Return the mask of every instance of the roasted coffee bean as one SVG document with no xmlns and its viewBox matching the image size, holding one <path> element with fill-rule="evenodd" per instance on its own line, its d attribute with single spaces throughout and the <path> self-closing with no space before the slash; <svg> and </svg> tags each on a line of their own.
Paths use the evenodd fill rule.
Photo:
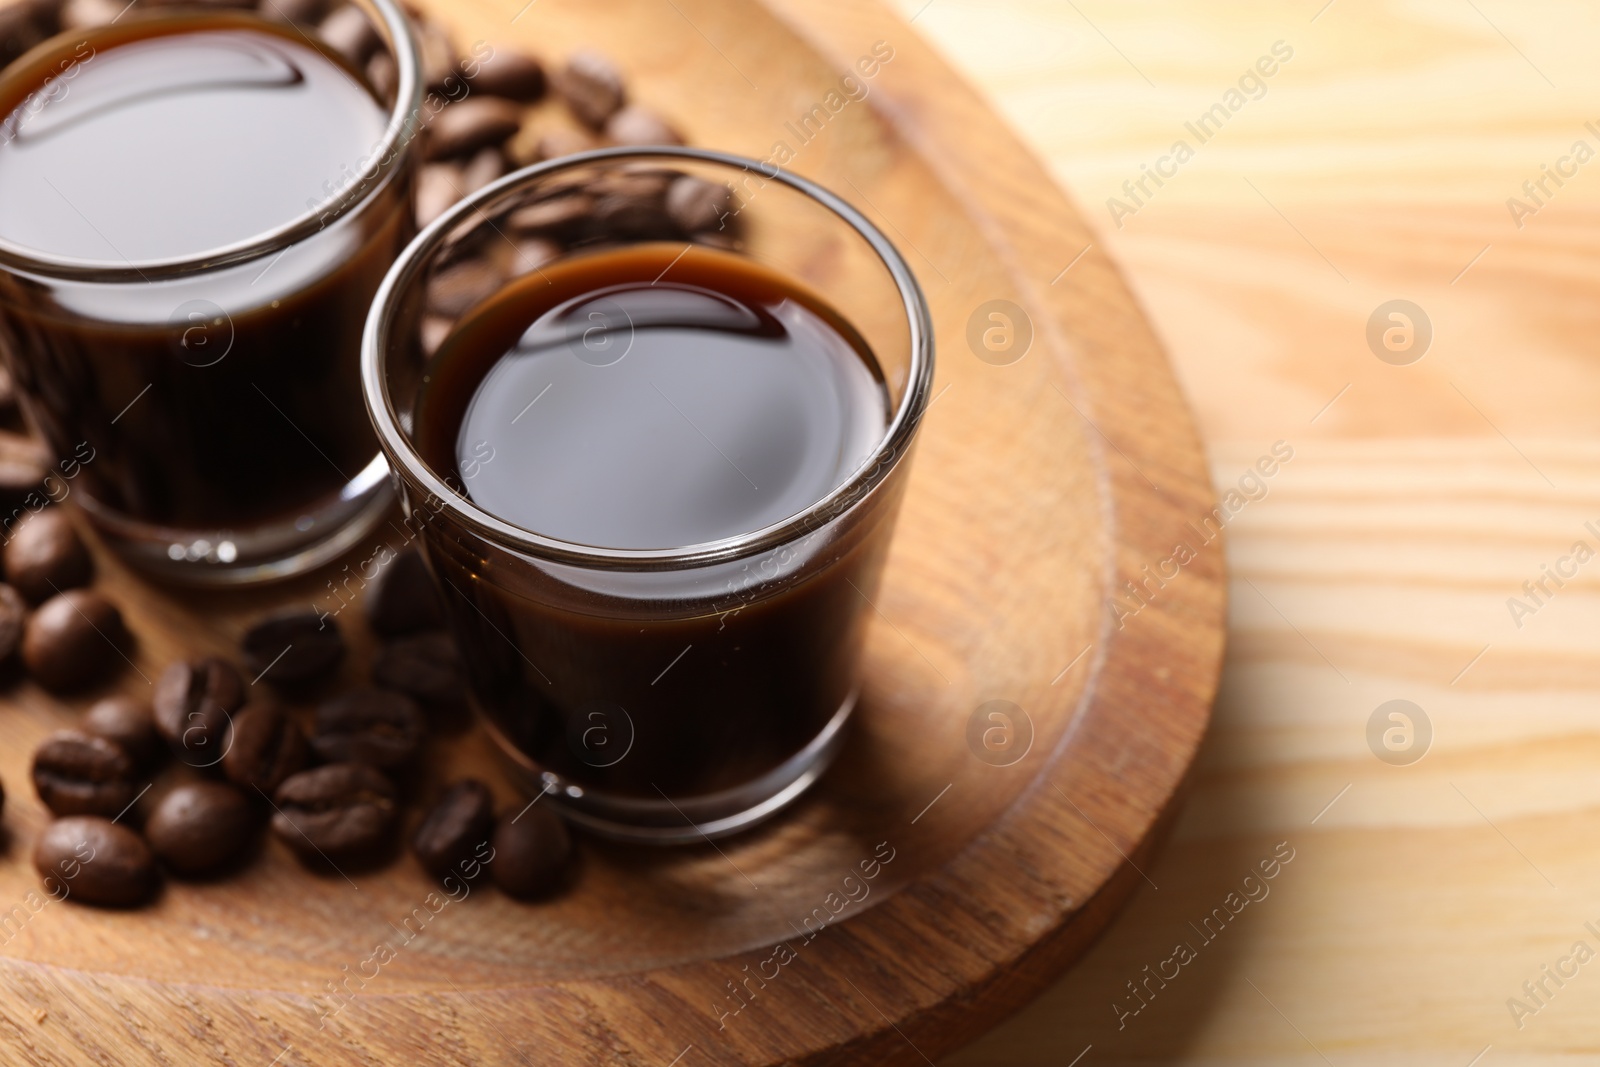
<svg viewBox="0 0 1600 1067">
<path fill-rule="evenodd" d="M 216 656 L 198 660 L 177 662 L 169 666 L 157 680 L 153 697 L 153 709 L 157 727 L 170 748 L 183 762 L 196 767 L 215 767 L 224 757 L 230 717 L 244 702 L 245 681 L 234 666 Z"/>
<path fill-rule="evenodd" d="M 90 707 L 83 720 L 82 727 L 86 732 L 118 743 L 139 768 L 150 768 L 158 762 L 164 750 L 163 740 L 156 726 L 153 713 L 149 705 L 128 696 L 114 696 L 99 701 Z"/>
<path fill-rule="evenodd" d="M 426 719 L 417 703 L 404 694 L 375 688 L 357 688 L 323 703 L 317 708 L 311 745 L 318 757 L 326 761 L 363 763 L 386 770 L 399 770 L 411 764 L 418 754 L 427 729 Z"/>
<path fill-rule="evenodd" d="M 501 266 L 485 257 L 459 260 L 434 272 L 427 283 L 427 308 L 431 313 L 453 318 L 459 316 L 495 292 L 503 285 L 505 278 Z"/>
<path fill-rule="evenodd" d="M 26 6 L 21 3 L 0 8 L 0 64 L 9 63 L 45 38 L 45 34 L 38 26 Z"/>
<path fill-rule="evenodd" d="M 464 696 L 464 685 L 459 657 L 454 642 L 446 632 L 421 632 L 385 646 L 375 659 L 372 679 L 380 687 L 402 693 L 425 705 L 444 706 L 462 703 Z"/>
<path fill-rule="evenodd" d="M 28 607 L 22 595 L 9 585 L 0 583 L 0 661 L 9 660 L 19 649 L 24 634 L 28 611 Z"/>
<path fill-rule="evenodd" d="M 287 712 L 275 703 L 262 702 L 247 705 L 234 715 L 226 752 L 222 765 L 228 778 L 242 786 L 257 789 L 268 796 L 288 777 L 304 768 L 309 759 L 309 746 L 299 726 Z"/>
<path fill-rule="evenodd" d="M 598 146 L 598 142 L 590 135 L 577 131 L 558 128 L 547 132 L 540 136 L 535 146 L 534 155 L 535 162 L 555 159 L 589 150 Z"/>
<path fill-rule="evenodd" d="M 377 859 L 390 841 L 398 809 L 395 786 L 378 770 L 363 763 L 335 763 L 294 774 L 280 785 L 273 799 L 277 809 L 272 819 L 273 833 L 312 867 L 327 862 L 337 866 Z"/>
<path fill-rule="evenodd" d="M 208 781 L 182 784 L 171 789 L 157 801 L 145 825 L 145 836 L 153 852 L 176 873 L 187 876 L 200 876 L 214 873 L 238 861 L 253 843 L 260 820 L 260 810 L 250 797 L 235 786 L 220 782 Z"/>
<path fill-rule="evenodd" d="M 498 147 L 487 147 L 480 150 L 469 159 L 462 168 L 462 190 L 465 195 L 470 195 L 502 177 L 510 171 L 504 154 Z"/>
<path fill-rule="evenodd" d="M 66 0 L 61 11 L 61 21 L 63 29 L 72 30 L 85 30 L 109 24 L 114 21 L 127 5 L 116 0 Z"/>
<path fill-rule="evenodd" d="M 18 405 L 15 381 L 9 370 L 0 365 L 0 419 L 14 419 L 18 413 Z"/>
<path fill-rule="evenodd" d="M 450 163 L 433 163 L 424 165 L 419 169 L 415 192 L 415 218 L 418 229 L 422 229 L 443 214 L 465 195 L 464 180 L 460 167 Z"/>
<path fill-rule="evenodd" d="M 399 70 L 395 59 L 388 52 L 379 50 L 367 61 L 366 68 L 367 78 L 373 90 L 380 100 L 392 101 L 398 87 Z"/>
<path fill-rule="evenodd" d="M 572 851 L 572 842 L 565 824 L 547 808 L 534 805 L 520 810 L 520 814 L 506 814 L 498 821 L 492 838 L 493 856 L 490 867 L 493 878 L 503 891 L 516 899 L 528 899 L 548 894 L 561 885 Z"/>
<path fill-rule="evenodd" d="M 326 15 L 330 6 L 328 0 L 261 0 L 259 7 L 260 13 L 267 18 L 303 26 L 314 26 Z"/>
<path fill-rule="evenodd" d="M 46 600 L 26 621 L 21 649 L 23 663 L 31 676 L 47 689 L 61 693 L 86 686 L 105 677 L 111 668 L 124 662 L 121 649 L 130 641 L 120 612 L 107 598 L 92 590 L 75 588 Z"/>
<path fill-rule="evenodd" d="M 601 129 L 607 121 L 624 103 L 625 89 L 622 78 L 616 67 L 607 57 L 593 50 L 583 50 L 573 54 L 556 79 L 556 88 L 579 121 L 596 130 Z"/>
<path fill-rule="evenodd" d="M 582 192 L 575 192 L 529 204 L 513 210 L 507 218 L 507 226 L 514 231 L 565 242 L 574 240 L 585 234 L 595 207 L 595 197 Z"/>
<path fill-rule="evenodd" d="M 35 751 L 31 771 L 34 785 L 40 799 L 55 815 L 98 815 L 116 818 L 133 802 L 141 788 L 133 760 L 118 742 L 77 730 L 63 730 L 48 736 Z"/>
<path fill-rule="evenodd" d="M 354 4 L 347 4 L 334 11 L 319 25 L 318 32 L 324 42 L 342 55 L 359 70 L 382 44 L 381 38 L 364 12 Z"/>
<path fill-rule="evenodd" d="M 664 202 L 669 180 L 663 175 L 655 174 L 611 175 L 604 183 L 597 183 L 598 198 L 591 221 L 601 233 L 614 238 L 637 239 L 669 238 L 681 235 L 678 227 L 666 211 Z"/>
<path fill-rule="evenodd" d="M 713 182 L 691 175 L 685 175 L 674 180 L 669 187 L 666 196 L 666 210 L 675 223 L 688 234 L 720 229 L 732 207 L 732 193 L 727 185 Z"/>
<path fill-rule="evenodd" d="M 447 106 L 436 115 L 427 126 L 425 153 L 429 160 L 449 159 L 470 155 L 483 147 L 502 144 L 520 129 L 522 121 L 522 107 L 510 101 L 489 97 L 468 97 Z"/>
<path fill-rule="evenodd" d="M 87 584 L 92 576 L 92 562 L 84 544 L 67 512 L 62 507 L 48 507 L 24 521 L 15 531 L 3 549 L 3 563 L 8 582 L 32 603 L 39 603 L 58 593 Z"/>
<path fill-rule="evenodd" d="M 514 239 L 510 260 L 510 272 L 515 275 L 521 275 L 537 270 L 561 257 L 563 248 L 552 241 L 538 237 L 519 237 Z"/>
<path fill-rule="evenodd" d="M 252 676 L 280 685 L 295 685 L 320 679 L 332 673 L 344 656 L 345 646 L 342 634 L 332 618 L 325 618 L 314 611 L 291 610 L 270 616 L 253 625 L 242 638 L 242 651 L 246 667 Z"/>
<path fill-rule="evenodd" d="M 684 143 L 681 135 L 654 111 L 637 104 L 629 104 L 616 112 L 607 120 L 604 129 L 605 137 L 615 144 L 639 146 L 660 145 L 680 145 Z"/>
<path fill-rule="evenodd" d="M 0 431 L 0 504 L 9 510 L 25 505 L 32 509 L 40 507 L 48 498 L 43 491 L 44 480 L 51 472 L 49 454 L 42 444 L 30 437 L 7 431 Z"/>
<path fill-rule="evenodd" d="M 483 782 L 473 779 L 465 779 L 449 785 L 426 814 L 413 835 L 412 848 L 423 867 L 436 877 L 441 879 L 449 875 L 475 877 L 476 872 L 467 873 L 474 859 L 481 862 L 487 858 L 490 840 L 495 828 L 492 793 Z"/>
<path fill-rule="evenodd" d="M 413 18 L 412 23 L 416 36 L 421 62 L 421 76 L 426 89 L 438 92 L 453 88 L 458 84 L 451 79 L 460 79 L 457 52 L 446 30 L 435 21 L 427 18 Z"/>
<path fill-rule="evenodd" d="M 41 834 L 35 846 L 34 863 L 50 895 L 105 906 L 126 907 L 142 903 L 155 893 L 160 881 L 153 853 L 138 833 L 100 816 L 74 816 L 55 820 Z"/>
<path fill-rule="evenodd" d="M 536 102 L 546 92 L 546 78 L 542 65 L 534 56 L 505 44 L 493 44 L 491 56 L 478 62 L 477 70 L 471 79 L 471 88 L 476 92 L 526 103 Z"/>
<path fill-rule="evenodd" d="M 437 591 L 422 554 L 415 548 L 408 548 L 396 554 L 379 572 L 367 588 L 364 603 L 367 620 L 372 629 L 380 635 L 393 636 L 424 629 L 438 628 L 443 622 L 443 615 Z"/>
</svg>

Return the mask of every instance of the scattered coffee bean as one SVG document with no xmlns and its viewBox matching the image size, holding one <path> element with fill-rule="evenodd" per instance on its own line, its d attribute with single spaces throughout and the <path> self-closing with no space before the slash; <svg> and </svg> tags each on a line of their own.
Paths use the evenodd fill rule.
<svg viewBox="0 0 1600 1067">
<path fill-rule="evenodd" d="M 433 163 L 424 165 L 419 169 L 415 194 L 415 216 L 417 227 L 422 229 L 443 214 L 465 195 L 464 178 L 460 168 L 452 163 Z"/>
<path fill-rule="evenodd" d="M 76 899 L 89 904 L 124 907 L 140 904 L 152 896 L 160 883 L 154 856 L 145 841 L 134 831 L 99 816 L 73 816 L 55 820 L 42 832 L 35 846 L 34 863 L 52 896 Z"/>
<path fill-rule="evenodd" d="M 399 69 L 395 59 L 386 51 L 379 50 L 367 61 L 366 68 L 367 78 L 373 90 L 380 100 L 392 101 L 398 88 Z"/>
<path fill-rule="evenodd" d="M 180 661 L 169 666 L 157 680 L 153 697 L 153 711 L 157 727 L 170 748 L 183 762 L 196 767 L 215 767 L 224 756 L 230 717 L 244 702 L 245 682 L 238 670 L 226 661 L 215 656 L 193 661 Z"/>
<path fill-rule="evenodd" d="M 454 318 L 459 316 L 498 290 L 504 282 L 504 275 L 499 265 L 487 258 L 467 258 L 448 265 L 434 272 L 427 285 L 427 307 L 431 313 Z"/>
<path fill-rule="evenodd" d="M 563 253 L 561 246 L 544 238 L 523 236 L 513 240 L 513 247 L 510 259 L 510 274 L 521 275 L 534 271 L 560 258 Z"/>
<path fill-rule="evenodd" d="M 681 135 L 654 111 L 637 104 L 629 104 L 616 111 L 606 122 L 604 129 L 607 139 L 618 145 L 646 146 L 653 145 L 680 145 L 684 143 Z"/>
<path fill-rule="evenodd" d="M 380 571 L 366 589 L 364 607 L 369 625 L 378 634 L 390 637 L 418 630 L 439 628 L 444 622 L 437 590 L 422 555 L 416 548 L 408 548 L 396 554 Z"/>
<path fill-rule="evenodd" d="M 63 730 L 48 736 L 35 751 L 31 771 L 34 785 L 40 799 L 55 815 L 100 815 L 112 818 L 119 816 L 135 799 L 140 789 L 134 762 L 118 742 L 77 730 Z"/>
<path fill-rule="evenodd" d="M 713 182 L 691 175 L 684 175 L 671 182 L 666 195 L 666 210 L 675 223 L 688 234 L 720 229 L 732 206 L 732 192 L 727 185 Z"/>
<path fill-rule="evenodd" d="M 123 662 L 121 650 L 129 639 L 120 611 L 107 599 L 93 590 L 74 589 L 50 598 L 35 610 L 26 622 L 21 649 L 23 662 L 29 673 L 44 687 L 56 692 L 64 692 L 86 686 L 103 678 L 112 667 Z"/>
<path fill-rule="evenodd" d="M 449 159 L 469 155 L 486 146 L 502 144 L 520 129 L 522 120 L 522 107 L 510 101 L 489 97 L 469 97 L 451 104 L 439 112 L 427 126 L 425 153 L 429 160 Z"/>
<path fill-rule="evenodd" d="M 285 779 L 303 769 L 308 761 L 309 749 L 303 733 L 292 717 L 275 703 L 261 702 L 247 705 L 233 716 L 231 731 L 222 766 L 228 778 L 243 787 L 257 789 L 269 797 Z"/>
<path fill-rule="evenodd" d="M 9 660 L 20 647 L 25 630 L 28 608 L 27 604 L 21 595 L 11 585 L 0 584 L 0 661 Z"/>
<path fill-rule="evenodd" d="M 51 473 L 49 454 L 42 444 L 31 437 L 7 431 L 0 431 L 0 504 L 9 510 L 25 505 L 36 510 L 48 499 L 42 490 L 45 477 Z"/>
<path fill-rule="evenodd" d="M 598 197 L 591 220 L 601 232 L 614 238 L 635 239 L 669 238 L 679 236 L 678 228 L 666 211 L 665 196 L 671 178 L 666 173 L 652 172 L 610 172 L 594 184 Z"/>
<path fill-rule="evenodd" d="M 425 705 L 442 706 L 460 704 L 464 699 L 464 683 L 455 643 L 447 633 L 436 631 L 420 633 L 400 639 L 384 647 L 374 661 L 373 680 L 380 687 L 402 693 Z"/>
<path fill-rule="evenodd" d="M 200 876 L 214 873 L 236 862 L 251 847 L 260 818 L 259 810 L 251 798 L 235 786 L 220 782 L 209 781 L 181 784 L 171 789 L 157 801 L 145 825 L 145 837 L 155 854 L 179 875 Z"/>
<path fill-rule="evenodd" d="M 624 83 L 618 70 L 608 58 L 594 50 L 583 50 L 572 54 L 556 80 L 556 87 L 575 116 L 584 124 L 598 131 L 623 104 L 625 95 Z"/>
<path fill-rule="evenodd" d="M 560 158 L 597 147 L 598 143 L 593 137 L 581 132 L 558 128 L 545 133 L 539 137 L 535 147 L 535 161 L 544 161 Z"/>
<path fill-rule="evenodd" d="M 413 17 L 412 24 L 416 35 L 421 61 L 421 75 L 425 89 L 440 92 L 456 87 L 452 79 L 459 79 L 458 58 L 455 48 L 446 30 L 432 19 Z"/>
<path fill-rule="evenodd" d="M 295 685 L 320 679 L 333 672 L 344 656 L 345 644 L 337 623 L 312 611 L 291 610 L 269 616 L 253 625 L 242 638 L 242 651 L 246 667 L 252 676 L 280 685 Z"/>
<path fill-rule="evenodd" d="M 546 80 L 542 65 L 535 57 L 512 47 L 501 44 L 495 44 L 489 57 L 480 61 L 471 82 L 473 91 L 525 103 L 533 103 L 545 94 Z"/>
<path fill-rule="evenodd" d="M 413 850 L 424 868 L 439 879 L 452 874 L 461 877 L 475 858 L 481 862 L 487 855 L 487 849 L 495 827 L 492 793 L 483 782 L 473 779 L 465 779 L 448 786 L 417 827 L 412 840 Z"/>
<path fill-rule="evenodd" d="M 390 840 L 398 809 L 395 787 L 380 771 L 364 763 L 335 763 L 294 774 L 280 785 L 274 799 L 277 810 L 272 819 L 272 832 L 310 866 L 353 864 L 377 859 Z"/>
<path fill-rule="evenodd" d="M 64 30 L 85 30 L 109 24 L 115 20 L 126 5 L 115 0 L 66 0 L 61 10 L 61 22 Z"/>
<path fill-rule="evenodd" d="M 45 35 L 36 24 L 31 13 L 24 4 L 15 4 L 0 8 L 0 64 L 9 63 L 42 40 Z"/>
<path fill-rule="evenodd" d="M 468 196 L 502 177 L 509 172 L 507 161 L 503 152 L 497 147 L 490 146 L 480 150 L 468 160 L 462 169 L 463 193 Z"/>
<path fill-rule="evenodd" d="M 90 707 L 83 720 L 82 727 L 86 732 L 118 743 L 134 762 L 135 766 L 142 769 L 150 768 L 158 762 L 164 750 L 163 740 L 156 726 L 154 716 L 149 705 L 128 696 L 114 696 L 99 701 Z"/>
<path fill-rule="evenodd" d="M 570 835 L 564 823 L 547 808 L 536 805 L 519 810 L 521 815 L 507 814 L 501 817 L 495 829 L 492 841 L 494 851 L 490 869 L 496 884 L 509 895 L 518 899 L 528 899 L 548 894 L 561 885 L 572 850 Z"/>
<path fill-rule="evenodd" d="M 376 50 L 381 47 L 382 42 L 375 28 L 362 10 L 354 4 L 347 4 L 338 8 L 321 23 L 318 32 L 326 44 L 342 55 L 359 70 Z"/>
<path fill-rule="evenodd" d="M 356 688 L 327 701 L 317 707 L 311 744 L 318 757 L 326 761 L 362 763 L 390 771 L 405 768 L 416 759 L 427 729 L 427 722 L 418 704 L 405 694 L 372 688 Z"/>
<path fill-rule="evenodd" d="M 270 19 L 287 22 L 301 26 L 314 26 L 325 17 L 329 9 L 329 0 L 261 0 L 259 7 L 261 14 Z"/>
<path fill-rule="evenodd" d="M 507 218 L 507 226 L 515 232 L 548 238 L 560 242 L 572 241 L 584 235 L 595 207 L 595 198 L 585 193 L 576 192 L 524 205 L 512 211 Z"/>
<path fill-rule="evenodd" d="M 87 584 L 92 575 L 92 562 L 85 546 L 67 512 L 62 507 L 48 507 L 24 521 L 4 544 L 3 563 L 8 582 L 32 603 L 39 603 L 58 593 Z"/>
</svg>

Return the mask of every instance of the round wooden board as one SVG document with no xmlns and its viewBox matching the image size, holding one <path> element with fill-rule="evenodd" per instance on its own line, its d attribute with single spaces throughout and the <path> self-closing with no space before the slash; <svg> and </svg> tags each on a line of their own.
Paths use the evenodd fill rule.
<svg viewBox="0 0 1600 1067">
<path fill-rule="evenodd" d="M 1076 958 L 1142 878 L 1138 869 L 1169 821 L 1215 695 L 1224 635 L 1222 554 L 1216 541 L 1164 580 L 1179 541 L 1198 546 L 1212 502 L 1204 458 L 1168 365 L 1127 289 L 1040 165 L 902 21 L 860 0 L 537 0 L 434 0 L 462 43 L 516 41 L 550 58 L 589 42 L 617 56 L 635 87 L 698 143 L 766 158 L 783 142 L 793 168 L 853 200 L 906 250 L 934 309 L 939 374 L 869 642 L 860 722 L 840 763 L 796 809 L 759 831 L 709 847 L 652 851 L 585 841 L 573 891 L 542 906 L 515 905 L 484 884 L 458 900 L 436 895 L 412 859 L 351 879 L 311 876 L 273 841 L 243 873 L 210 885 L 170 883 L 154 906 L 129 914 L 27 900 L 38 884 L 28 854 L 47 816 L 25 783 L 32 745 L 100 694 L 59 702 L 22 683 L 6 694 L 0 775 L 10 787 L 0 878 L 0 1022 L 10 1062 L 246 1065 L 438 1062 L 501 1064 L 920 1063 L 988 1028 Z M 148 680 L 176 655 L 231 650 L 248 618 L 280 602 L 333 607 L 342 565 L 271 592 L 205 597 L 147 586 L 101 555 L 101 585 L 123 604 L 141 645 L 115 688 L 148 694 Z M 1032 339 L 1024 357 L 1003 366 L 980 360 L 968 344 L 969 319 L 995 299 L 1024 307 Z M 1008 700 L 1023 711 L 1008 766 L 969 747 L 969 719 L 988 700 Z M 440 739 L 439 777 L 470 771 L 492 778 L 505 805 L 517 803 L 479 730 Z M 363 677 L 372 651 L 354 605 L 339 615 L 355 645 L 345 678 Z M 875 47 L 894 53 L 875 74 L 830 91 Z M 404 537 L 393 527 L 350 556 L 350 567 Z M 1144 607 L 1118 593 L 1130 579 L 1145 583 Z"/>
</svg>

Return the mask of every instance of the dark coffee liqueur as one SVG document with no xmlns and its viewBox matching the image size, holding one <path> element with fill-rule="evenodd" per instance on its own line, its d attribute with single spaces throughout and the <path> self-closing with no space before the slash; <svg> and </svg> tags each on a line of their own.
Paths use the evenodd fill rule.
<svg viewBox="0 0 1600 1067">
<path fill-rule="evenodd" d="M 872 454 L 886 428 L 888 403 L 880 368 L 861 336 L 822 300 L 745 257 L 681 244 L 649 244 L 579 257 L 525 276 L 469 312 L 438 352 L 417 413 L 418 450 L 435 470 L 456 480 L 481 508 L 530 532 L 584 545 L 630 549 L 673 549 L 736 537 L 788 519 L 830 494 Z M 707 589 L 715 607 L 665 606 L 646 624 L 599 597 L 575 611 L 492 592 L 445 551 L 434 555 L 448 588 L 484 590 L 474 605 L 446 596 L 459 627 L 484 630 L 483 640 L 462 642 L 468 668 L 499 729 L 543 766 L 584 784 L 648 798 L 705 793 L 751 780 L 795 753 L 816 735 L 850 695 L 861 589 L 870 590 L 886 538 L 866 536 L 838 548 L 839 566 L 772 597 L 741 606 L 736 589 Z M 609 734 L 610 750 L 585 744 L 591 724 Z M 511 632 L 527 652 L 526 662 L 506 646 Z"/>
<path fill-rule="evenodd" d="M 45 297 L 7 285 L 0 345 L 32 356 L 10 358 L 49 446 L 65 457 L 86 437 L 96 450 L 82 484 L 100 503 L 150 523 L 205 529 L 251 523 L 309 507 L 356 476 L 377 451 L 361 407 L 356 356 L 366 303 L 409 230 L 403 185 L 343 236 L 217 275 L 202 284 L 154 283 L 136 294 L 62 282 Z M 143 21 L 134 17 L 70 40 L 56 56 L 9 71 L 0 92 L 0 237 L 27 252 L 119 268 L 199 255 L 262 236 L 324 202 L 382 137 L 387 111 L 361 79 L 289 29 L 240 12 Z"/>
</svg>

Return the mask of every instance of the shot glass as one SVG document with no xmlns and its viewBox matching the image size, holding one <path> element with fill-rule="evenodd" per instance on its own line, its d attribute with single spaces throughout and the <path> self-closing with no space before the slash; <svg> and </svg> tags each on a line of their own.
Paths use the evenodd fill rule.
<svg viewBox="0 0 1600 1067">
<path fill-rule="evenodd" d="M 905 261 L 886 237 L 846 202 L 808 180 L 732 155 L 684 148 L 598 150 L 519 171 L 462 202 L 419 235 L 386 276 L 371 310 L 363 340 L 362 371 L 367 403 L 404 507 L 406 536 L 420 541 L 440 590 L 476 705 L 524 784 L 582 827 L 616 839 L 659 843 L 696 841 L 738 831 L 776 813 L 815 782 L 840 748 L 858 696 L 861 650 L 932 378 L 934 355 L 928 307 Z M 722 540 L 658 550 L 608 548 L 565 541 L 510 523 L 473 502 L 470 482 L 429 465 L 418 442 L 417 406 L 454 319 L 429 292 L 440 278 L 461 277 L 463 260 L 499 264 L 478 277 L 504 279 L 643 241 L 675 241 L 749 256 L 824 299 L 865 338 L 884 375 L 886 429 L 864 462 L 831 491 L 781 521 Z M 568 358 L 600 363 L 620 357 L 617 337 L 572 336 Z M 698 199 L 673 192 L 689 178 Z"/>
<path fill-rule="evenodd" d="M 94 457 L 76 467 L 72 496 L 111 547 L 140 569 L 167 580 L 200 585 L 243 585 L 302 572 L 336 556 L 379 522 L 392 501 L 385 466 L 362 406 L 358 352 L 366 308 L 393 259 L 415 233 L 411 204 L 421 92 L 420 59 L 407 20 L 393 0 L 349 0 L 370 28 L 368 71 L 384 68 L 382 89 L 306 26 L 279 30 L 292 45 L 316 48 L 375 96 L 383 125 L 376 143 L 352 144 L 348 165 L 329 175 L 298 215 L 267 231 L 203 253 L 148 261 L 129 260 L 110 247 L 98 258 L 69 258 L 0 238 L 0 351 L 12 372 L 25 412 L 55 457 Z M 261 16 L 212 4 L 185 6 L 181 1 L 147 12 L 133 9 L 111 26 L 66 32 L 38 46 L 0 73 L 0 101 L 24 100 L 3 137 L 43 135 L 54 99 L 71 97 L 73 68 L 132 41 L 217 27 L 266 31 L 279 8 L 263 0 Z M 195 129 L 192 148 L 198 163 L 208 148 L 205 128 Z"/>
</svg>

